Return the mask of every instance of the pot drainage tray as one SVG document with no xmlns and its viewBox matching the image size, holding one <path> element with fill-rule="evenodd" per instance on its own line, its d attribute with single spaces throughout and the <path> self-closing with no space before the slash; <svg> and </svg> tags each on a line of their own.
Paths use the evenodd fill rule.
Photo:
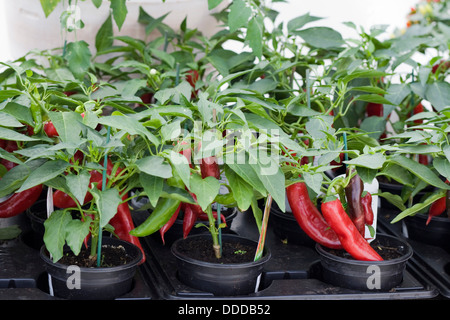
<svg viewBox="0 0 450 320">
<path fill-rule="evenodd" d="M 285 243 L 275 236 L 269 224 L 266 240 L 266 244 L 270 249 L 272 255 L 271 259 L 266 265 L 261 275 L 257 292 L 242 296 L 215 296 L 210 293 L 191 288 L 180 281 L 177 274 L 176 260 L 170 249 L 171 243 L 162 244 L 158 233 L 144 238 L 143 243 L 150 255 L 145 263 L 149 278 L 154 281 L 154 285 L 161 299 L 253 299 L 257 300 L 266 299 L 274 300 L 291 299 L 354 299 L 426 299 L 436 297 L 439 293 L 436 288 L 428 282 L 426 278 L 421 275 L 422 269 L 418 267 L 415 261 L 407 263 L 402 282 L 388 292 L 366 291 L 352 290 L 334 286 L 324 282 L 321 277 L 322 269 L 318 254 L 313 247 Z M 257 232 L 251 229 L 254 225 L 251 214 L 240 213 L 236 218 L 231 231 L 241 236 L 257 240 Z"/>
</svg>

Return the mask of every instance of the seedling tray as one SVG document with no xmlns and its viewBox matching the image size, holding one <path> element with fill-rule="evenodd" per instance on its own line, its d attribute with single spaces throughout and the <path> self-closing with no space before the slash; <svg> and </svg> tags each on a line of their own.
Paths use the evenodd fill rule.
<svg viewBox="0 0 450 320">
<path fill-rule="evenodd" d="M 447 270 L 450 259 L 444 249 L 434 248 L 431 252 L 428 246 L 411 242 L 415 251 L 413 257 L 408 261 L 402 283 L 388 292 L 357 291 L 333 286 L 322 281 L 319 256 L 313 247 L 283 242 L 274 234 L 270 223 L 265 245 L 271 250 L 272 257 L 261 276 L 258 292 L 243 296 L 223 297 L 200 291 L 187 286 L 180 282 L 177 276 L 176 261 L 170 250 L 170 243 L 163 245 L 159 237 L 159 233 L 143 238 L 142 243 L 147 255 L 147 261 L 138 268 L 131 291 L 118 299 L 123 300 L 184 300 L 244 299 L 255 300 L 321 300 L 340 300 L 429 299 L 437 297 L 439 293 L 444 297 L 449 297 L 448 275 Z M 18 239 L 0 245 L 0 300 L 54 300 L 59 299 L 50 295 L 48 284 L 48 276 L 39 255 L 41 240 L 28 231 Z M 229 232 L 257 240 L 258 236 L 252 213 L 238 213 Z M 391 226 L 383 216 L 379 221 L 379 232 L 402 236 L 397 229 L 399 225 Z M 149 214 L 144 212 L 134 212 L 138 224 Z M 441 257 L 443 261 L 436 261 L 436 257 Z"/>
<path fill-rule="evenodd" d="M 0 244 L 0 300 L 61 300 L 51 295 L 48 282 L 48 275 L 45 269 L 44 264 L 39 255 L 39 251 L 42 241 L 31 232 L 27 232 L 17 239 Z M 148 284 L 149 283 L 145 277 L 146 275 L 145 266 L 140 266 L 135 274 L 132 290 L 123 296 L 116 298 L 119 300 L 148 300 L 156 298 L 156 294 Z"/>
<path fill-rule="evenodd" d="M 417 240 L 413 240 L 406 237 L 407 233 L 407 227 L 403 221 L 392 224 L 390 223 L 396 215 L 396 211 L 385 211 L 378 219 L 381 228 L 387 233 L 406 239 L 412 247 L 414 251 L 413 261 L 416 263 L 420 271 L 420 275 L 425 278 L 427 282 L 431 284 L 437 288 L 441 296 L 446 298 L 450 298 L 450 252 L 445 248 L 424 243 Z"/>
<path fill-rule="evenodd" d="M 176 261 L 170 250 L 170 243 L 162 244 L 158 233 L 144 238 L 143 244 L 150 253 L 146 264 L 149 276 L 152 280 L 160 298 L 169 300 L 188 299 L 232 299 L 279 300 L 292 299 L 307 300 L 312 299 L 341 300 L 345 299 L 358 300 L 391 299 L 428 299 L 436 297 L 439 293 L 435 286 L 429 282 L 427 278 L 423 276 L 423 270 L 420 262 L 413 258 L 407 264 L 402 283 L 388 292 L 357 291 L 333 286 L 322 281 L 319 257 L 314 247 L 310 247 L 293 244 L 285 243 L 275 236 L 269 222 L 269 227 L 266 242 L 273 256 L 266 266 L 262 275 L 258 291 L 249 295 L 228 297 L 215 296 L 210 293 L 197 290 L 183 284 L 177 277 Z M 239 213 L 234 220 L 230 232 L 256 240 L 259 238 L 251 213 Z"/>
</svg>

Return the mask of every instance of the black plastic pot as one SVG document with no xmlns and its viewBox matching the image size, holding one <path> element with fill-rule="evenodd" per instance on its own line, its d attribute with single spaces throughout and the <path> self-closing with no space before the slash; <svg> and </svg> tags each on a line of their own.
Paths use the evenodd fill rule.
<svg viewBox="0 0 450 320">
<path fill-rule="evenodd" d="M 193 259 L 186 254 L 181 253 L 180 247 L 185 242 L 200 238 L 211 243 L 211 234 L 200 234 L 177 240 L 171 247 L 171 252 L 175 256 L 177 265 L 177 274 L 180 281 L 193 288 L 219 296 L 233 296 L 246 295 L 254 292 L 257 287 L 258 279 L 262 273 L 265 264 L 269 261 L 271 254 L 269 250 L 265 247 L 263 257 L 257 261 L 245 263 L 212 263 Z M 241 243 L 245 243 L 257 246 L 257 242 L 246 238 L 231 234 L 222 234 L 222 242 Z"/>
<path fill-rule="evenodd" d="M 269 221 L 273 229 L 274 234 L 281 240 L 286 243 L 291 244 L 303 245 L 309 247 L 314 247 L 316 242 L 309 237 L 303 230 L 299 225 L 292 213 L 287 212 L 285 213 L 281 212 L 278 208 L 274 207 L 271 211 L 271 217 Z"/>
<path fill-rule="evenodd" d="M 37 235 L 42 237 L 44 235 L 45 231 L 44 223 L 47 218 L 47 208 L 46 199 L 42 199 L 35 202 L 31 207 L 27 209 L 26 213 L 28 217 L 30 220 L 31 227 L 32 229 L 36 234 Z"/>
<path fill-rule="evenodd" d="M 106 268 L 79 268 L 80 282 L 79 288 L 69 288 L 68 283 L 72 283 L 72 278 L 76 271 L 68 270 L 69 266 L 59 263 L 54 263 L 50 258 L 45 246 L 41 246 L 40 257 L 44 260 L 47 273 L 51 276 L 51 282 L 54 295 L 61 298 L 73 300 L 110 300 L 121 296 L 129 292 L 132 288 L 133 280 L 138 264 L 142 258 L 142 252 L 138 247 L 128 242 L 115 238 L 106 237 L 102 239 L 102 245 L 108 245 L 123 246 L 128 255 L 132 257 L 132 261 L 124 265 Z"/>
<path fill-rule="evenodd" d="M 427 226 L 426 223 L 428 217 L 423 214 L 415 214 L 417 215 L 406 217 L 404 221 L 407 227 L 408 237 L 413 240 L 447 249 L 448 251 L 450 248 L 450 219 L 446 216 L 439 216 L 433 217 Z"/>
<path fill-rule="evenodd" d="M 331 253 L 325 248 L 318 244 L 316 245 L 316 249 L 319 254 L 321 263 L 323 270 L 322 276 L 324 282 L 337 286 L 350 289 L 365 291 L 388 291 L 397 286 L 402 282 L 406 263 L 413 253 L 412 247 L 405 241 L 399 238 L 382 234 L 378 234 L 376 240 L 385 246 L 393 247 L 397 247 L 402 254 L 399 258 L 381 261 L 360 261 L 349 258 L 340 257 Z"/>
</svg>

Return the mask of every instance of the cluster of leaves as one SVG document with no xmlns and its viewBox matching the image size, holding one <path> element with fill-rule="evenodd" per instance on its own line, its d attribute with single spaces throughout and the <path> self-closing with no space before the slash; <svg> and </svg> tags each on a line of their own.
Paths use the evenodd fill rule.
<svg viewBox="0 0 450 320">
<path fill-rule="evenodd" d="M 188 29 L 185 19 L 177 32 L 164 23 L 165 14 L 157 19 L 140 8 L 138 23 L 143 24 L 147 33 L 159 33 L 155 40 L 148 42 L 128 36 L 113 36 L 113 19 L 120 28 L 126 15 L 125 0 L 111 1 L 111 14 L 102 24 L 97 33 L 94 55 L 85 40 L 68 43 L 63 49 L 32 52 L 12 63 L 5 63 L 0 76 L 0 139 L 19 141 L 19 149 L 11 154 L 0 148 L 0 156 L 18 165 L 3 174 L 0 197 L 40 184 L 63 191 L 82 203 L 86 192 L 93 192 L 94 198 L 88 207 L 77 206 L 82 219 L 72 219 L 63 213 L 54 234 L 58 249 L 67 241 L 75 251 L 79 249 L 86 233 L 93 230 L 90 214 L 94 214 L 97 228 L 107 227 L 112 213 L 132 189 L 134 197 L 148 197 L 150 207 L 155 207 L 162 198 L 172 198 L 194 204 L 193 194 L 203 210 L 222 201 L 221 186 L 235 199 L 222 205 L 233 205 L 244 211 L 251 209 L 260 228 L 262 215 L 257 201 L 270 195 L 281 209 L 285 211 L 285 186 L 302 179 L 307 182 L 312 192 L 320 194 L 332 178 L 325 173 L 342 164 L 341 154 L 346 153 L 346 166 L 354 166 L 363 180 L 368 182 L 380 175 L 402 182 L 413 176 L 436 187 L 443 186 L 433 169 L 424 169 L 405 155 L 419 152 L 403 144 L 405 138 L 398 129 L 391 143 L 381 143 L 376 133 L 385 129 L 389 114 L 399 110 L 412 93 L 430 101 L 440 112 L 449 106 L 447 71 L 438 75 L 428 72 L 437 58 L 422 66 L 413 60 L 413 54 L 431 48 L 440 50 L 449 43 L 442 37 L 432 40 L 432 30 L 415 27 L 400 37 L 381 40 L 385 28 L 373 28 L 368 32 L 348 23 L 357 33 L 358 39 L 344 39 L 337 31 L 327 27 L 308 27 L 309 23 L 323 19 L 306 13 L 285 23 L 277 21 L 277 13 L 259 1 L 235 1 L 215 16 L 224 28 L 211 37 L 205 37 L 197 30 Z M 98 190 L 89 183 L 89 176 L 94 170 L 101 171 L 105 155 L 122 170 L 120 176 L 109 175 L 107 190 Z M 48 137 L 43 130 L 29 136 L 20 130 L 37 124 L 31 110 L 32 103 L 40 105 L 43 121 L 52 121 L 58 133 L 58 137 Z M 218 156 L 223 180 L 201 177 L 198 160 L 208 156 Z M 416 68 L 421 81 L 411 82 L 408 75 L 395 84 L 396 69 L 404 64 Z M 385 116 L 367 121 L 364 116 L 367 103 L 384 103 Z M 192 168 L 181 152 L 186 148 L 194 150 Z M 227 42 L 237 42 L 250 51 L 225 49 Z M 41 1 L 48 15 L 59 1 Z M 208 0 L 209 9 L 217 7 L 222 0 Z M 169 183 L 174 177 L 182 182 L 183 188 Z M 83 155 L 82 160 L 76 160 L 77 151 Z M 448 30 L 438 25 L 443 34 Z M 97 7 L 102 1 L 93 1 Z"/>
</svg>

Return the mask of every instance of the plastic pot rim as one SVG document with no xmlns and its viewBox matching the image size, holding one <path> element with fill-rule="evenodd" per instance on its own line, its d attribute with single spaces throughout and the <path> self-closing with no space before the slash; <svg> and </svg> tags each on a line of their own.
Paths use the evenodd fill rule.
<svg viewBox="0 0 450 320">
<path fill-rule="evenodd" d="M 394 239 L 402 243 L 406 248 L 406 252 L 401 256 L 397 258 L 388 260 L 376 261 L 365 261 L 350 259 L 345 258 L 334 255 L 328 252 L 324 249 L 322 245 L 316 243 L 316 250 L 319 254 L 319 255 L 323 256 L 328 259 L 341 263 L 345 263 L 351 265 L 369 266 L 374 264 L 378 265 L 387 266 L 397 264 L 409 260 L 413 254 L 413 250 L 410 244 L 406 241 L 397 237 L 384 234 L 378 234 L 376 239 L 383 238 L 389 238 Z"/>
<path fill-rule="evenodd" d="M 188 240 L 195 238 L 209 238 L 211 234 L 199 234 L 197 235 L 191 235 L 184 239 L 182 238 L 178 239 L 172 244 L 171 249 L 172 254 L 178 259 L 187 263 L 194 264 L 205 267 L 209 267 L 221 269 L 230 269 L 247 268 L 252 266 L 256 266 L 264 264 L 271 258 L 271 254 L 270 249 L 265 245 L 263 255 L 259 260 L 255 261 L 248 262 L 242 263 L 216 263 L 203 261 L 192 258 L 186 255 L 179 252 L 176 247 L 179 243 Z M 222 234 L 222 239 L 232 238 L 254 243 L 256 247 L 258 243 L 248 238 L 232 234 Z"/>
<path fill-rule="evenodd" d="M 134 247 L 134 251 L 136 251 L 136 256 L 129 262 L 125 264 L 116 266 L 108 267 L 80 267 L 81 272 L 86 273 L 92 273 L 92 274 L 105 272 L 106 270 L 110 272 L 119 271 L 124 270 L 122 269 L 132 268 L 138 265 L 141 260 L 143 255 L 140 249 L 135 245 L 126 241 L 120 239 L 105 237 L 102 240 L 102 245 L 105 245 L 105 242 L 108 242 L 109 239 L 115 243 L 111 243 L 115 245 L 120 245 L 125 244 L 125 249 L 127 249 L 126 246 Z M 50 259 L 49 254 L 44 243 L 40 250 L 40 256 L 46 264 L 53 266 L 60 269 L 67 269 L 70 265 L 59 263 L 61 262 L 54 262 Z"/>
</svg>

